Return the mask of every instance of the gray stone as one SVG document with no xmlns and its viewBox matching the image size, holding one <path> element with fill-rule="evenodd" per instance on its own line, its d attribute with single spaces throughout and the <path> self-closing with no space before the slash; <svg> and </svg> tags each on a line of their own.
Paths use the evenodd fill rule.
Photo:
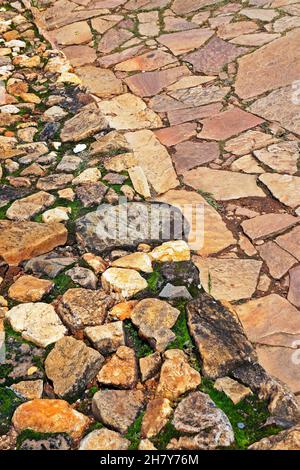
<svg viewBox="0 0 300 470">
<path fill-rule="evenodd" d="M 159 297 L 163 298 L 172 299 L 178 299 L 178 298 L 190 300 L 193 298 L 185 286 L 175 286 L 169 283 L 168 283 L 159 294 Z"/>
<path fill-rule="evenodd" d="M 55 169 L 60 172 L 72 173 L 76 171 L 79 167 L 82 162 L 81 158 L 71 155 L 65 155 Z"/>
<path fill-rule="evenodd" d="M 95 348 L 101 353 L 105 355 L 110 354 L 114 352 L 121 346 L 125 346 L 125 335 L 122 321 L 116 321 L 108 324 L 92 327 L 85 328 L 85 334 Z"/>
<path fill-rule="evenodd" d="M 92 183 L 89 183 L 77 186 L 75 190 L 76 195 L 84 207 L 89 207 L 100 204 L 109 188 L 100 182 L 96 182 Z"/>
<path fill-rule="evenodd" d="M 78 284 L 82 287 L 88 289 L 96 289 L 97 287 L 98 279 L 93 272 L 89 269 L 77 266 L 65 272 L 66 276 L 67 274 L 72 279 L 74 283 Z"/>
<path fill-rule="evenodd" d="M 53 250 L 52 252 L 33 258 L 26 262 L 24 269 L 25 269 L 25 272 L 32 272 L 36 274 L 46 275 L 51 278 L 55 278 L 59 274 L 65 269 L 76 262 L 77 258 L 70 256 L 69 257 L 61 255 Z"/>
</svg>

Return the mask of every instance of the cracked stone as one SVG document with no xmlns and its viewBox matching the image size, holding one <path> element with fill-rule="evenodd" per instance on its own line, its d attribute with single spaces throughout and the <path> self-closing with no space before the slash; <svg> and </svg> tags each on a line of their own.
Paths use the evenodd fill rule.
<svg viewBox="0 0 300 470">
<path fill-rule="evenodd" d="M 125 346 L 120 346 L 115 353 L 108 360 L 103 366 L 97 376 L 97 379 L 99 383 L 105 386 L 110 386 L 123 389 L 133 389 L 137 383 L 138 377 L 138 373 L 136 356 L 134 350 Z"/>
<path fill-rule="evenodd" d="M 84 332 L 87 337 L 91 342 L 95 348 L 102 354 L 106 355 L 110 354 L 114 352 L 121 346 L 125 346 L 125 335 L 122 321 L 117 321 L 111 323 L 99 326 L 85 328 Z"/>
</svg>

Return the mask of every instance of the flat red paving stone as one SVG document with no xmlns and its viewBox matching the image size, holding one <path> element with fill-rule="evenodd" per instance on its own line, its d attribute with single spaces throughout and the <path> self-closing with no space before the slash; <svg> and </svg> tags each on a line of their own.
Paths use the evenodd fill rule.
<svg viewBox="0 0 300 470">
<path fill-rule="evenodd" d="M 102 53 L 106 54 L 111 52 L 117 48 L 133 37 L 133 33 L 124 29 L 110 29 L 103 35 L 98 45 L 97 50 Z"/>
<path fill-rule="evenodd" d="M 281 233 L 299 222 L 298 217 L 295 217 L 289 214 L 275 213 L 269 213 L 250 218 L 241 223 L 244 232 L 247 236 L 253 240 L 264 238 L 280 234 Z"/>
<path fill-rule="evenodd" d="M 293 229 L 288 233 L 284 235 L 282 235 L 276 238 L 276 243 L 291 254 L 300 261 L 300 227 L 298 226 Z"/>
<path fill-rule="evenodd" d="M 171 2 L 168 0 L 129 0 L 124 7 L 127 10 L 134 10 L 134 11 L 138 9 L 145 10 L 147 11 L 156 8 L 162 8 L 168 5 Z"/>
<path fill-rule="evenodd" d="M 198 10 L 201 8 L 218 3 L 218 0 L 175 0 L 172 5 L 172 10 L 179 15 L 184 14 L 190 13 Z"/>
<path fill-rule="evenodd" d="M 220 72 L 224 66 L 238 57 L 248 51 L 248 49 L 243 47 L 238 47 L 223 40 L 217 37 L 213 37 L 209 42 L 197 51 L 187 55 L 183 59 L 192 64 L 195 72 L 201 72 L 207 74 L 211 74 Z"/>
<path fill-rule="evenodd" d="M 289 285 L 288 300 L 294 305 L 298 307 L 300 307 L 300 265 L 295 266 L 297 267 L 292 268 L 289 272 L 289 280 L 290 278 Z"/>
<path fill-rule="evenodd" d="M 97 57 L 95 49 L 87 45 L 73 45 L 75 46 L 70 46 L 63 49 L 63 51 L 68 59 L 71 63 L 73 67 L 78 67 L 94 63 L 96 61 Z"/>
<path fill-rule="evenodd" d="M 201 46 L 213 35 L 213 31 L 207 28 L 200 29 L 196 29 L 161 35 L 157 40 L 162 44 L 172 51 L 173 55 L 180 55 L 188 52 L 197 48 Z"/>
<path fill-rule="evenodd" d="M 149 71 L 156 70 L 164 66 L 165 66 L 178 61 L 175 57 L 169 53 L 158 50 L 154 50 L 120 63 L 114 68 L 117 70 L 130 72 L 137 71 Z"/>
<path fill-rule="evenodd" d="M 201 133 L 200 131 L 199 137 L 204 139 L 221 140 L 225 140 L 246 130 L 254 127 L 265 121 L 252 114 L 246 112 L 239 108 L 235 107 L 208 119 L 202 120 L 203 126 Z"/>
<path fill-rule="evenodd" d="M 172 155 L 172 159 L 175 165 L 176 171 L 179 174 L 183 174 L 187 171 L 192 169 L 196 167 L 210 162 L 218 158 L 220 153 L 219 147 L 217 143 L 213 142 L 205 142 L 201 143 L 195 142 L 185 142 L 177 145 L 175 153 Z"/>
<path fill-rule="evenodd" d="M 257 96 L 267 91 L 276 89 L 291 84 L 296 80 L 299 80 L 300 72 L 300 28 L 286 34 L 286 36 L 282 37 L 244 57 L 239 60 L 239 67 L 235 87 L 236 93 L 242 98 L 249 98 Z"/>
<path fill-rule="evenodd" d="M 131 59 L 139 54 L 143 51 L 144 47 L 143 45 L 139 45 L 134 47 L 126 49 L 124 51 L 111 54 L 98 58 L 98 63 L 101 67 L 108 68 L 117 64 L 125 61 Z"/>
<path fill-rule="evenodd" d="M 163 89 L 177 81 L 181 77 L 189 75 L 190 73 L 189 69 L 185 65 L 178 67 L 174 67 L 166 70 L 160 71 L 148 72 L 136 74 L 132 76 L 125 79 L 125 82 L 133 93 L 141 97 L 150 97 L 160 93 Z"/>
<path fill-rule="evenodd" d="M 200 106 L 193 108 L 182 109 L 170 111 L 168 113 L 168 118 L 171 125 L 174 125 L 186 122 L 193 121 L 198 121 L 206 117 L 213 116 L 218 114 L 222 108 L 222 103 L 214 103 L 204 106 Z"/>
<path fill-rule="evenodd" d="M 222 39 L 232 39 L 241 35 L 245 34 L 249 34 L 257 31 L 258 27 L 258 25 L 253 21 L 242 21 L 240 22 L 224 24 L 220 26 L 219 27 L 217 32 L 218 36 Z"/>
<path fill-rule="evenodd" d="M 180 143 L 187 140 L 196 135 L 196 131 L 197 123 L 187 123 L 160 129 L 153 132 L 162 144 L 169 147 Z"/>
</svg>

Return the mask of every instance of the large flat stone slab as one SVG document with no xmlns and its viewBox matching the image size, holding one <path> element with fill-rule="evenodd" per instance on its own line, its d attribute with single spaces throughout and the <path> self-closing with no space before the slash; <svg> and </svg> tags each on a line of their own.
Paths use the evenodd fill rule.
<svg viewBox="0 0 300 470">
<path fill-rule="evenodd" d="M 300 206 L 300 177 L 288 175 L 282 175 L 275 173 L 265 173 L 259 177 L 260 181 L 268 188 L 275 198 L 287 206 L 294 208 Z"/>
</svg>

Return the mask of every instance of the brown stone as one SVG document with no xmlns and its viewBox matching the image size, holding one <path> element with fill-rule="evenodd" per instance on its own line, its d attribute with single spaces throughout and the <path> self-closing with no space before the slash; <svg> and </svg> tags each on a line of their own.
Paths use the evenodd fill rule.
<svg viewBox="0 0 300 470">
<path fill-rule="evenodd" d="M 235 86 L 236 93 L 242 98 L 251 98 L 271 90 L 288 85 L 299 79 L 300 69 L 300 55 L 298 45 L 300 38 L 300 29 L 288 33 L 283 37 L 276 40 L 252 53 L 247 55 L 239 60 L 239 68 Z M 249 70 L 255 70 L 255 81 L 249 73 Z"/>
<path fill-rule="evenodd" d="M 81 44 L 90 42 L 93 38 L 91 30 L 87 22 L 83 21 L 82 22 L 72 23 L 74 24 L 67 25 L 55 31 L 55 36 L 53 35 L 58 44 L 63 46 L 70 45 Z"/>
<path fill-rule="evenodd" d="M 207 28 L 200 29 L 194 29 L 186 31 L 182 31 L 174 33 L 166 34 L 159 36 L 158 41 L 169 49 L 170 49 L 173 54 L 177 56 L 188 52 L 197 48 L 201 46 L 213 35 L 213 31 Z"/>
<path fill-rule="evenodd" d="M 280 236 L 275 239 L 276 243 L 285 250 L 300 261 L 300 226 L 296 227 L 286 234 Z"/>
<path fill-rule="evenodd" d="M 121 51 L 98 58 L 98 62 L 101 67 L 108 68 L 116 64 L 124 62 L 129 60 L 138 55 L 144 49 L 144 45 L 139 45 Z"/>
<path fill-rule="evenodd" d="M 225 140 L 246 130 L 254 127 L 262 123 L 263 120 L 252 114 L 246 112 L 239 108 L 232 108 L 217 115 L 203 120 L 203 127 L 199 135 L 202 139 Z"/>
<path fill-rule="evenodd" d="M 286 451 L 300 450 L 300 427 L 299 425 L 286 430 L 285 430 L 275 435 L 261 439 L 261 440 L 251 445 L 248 449 L 253 450 L 262 450 L 273 451 L 277 450 Z"/>
<path fill-rule="evenodd" d="M 279 173 L 291 174 L 295 174 L 298 170 L 297 164 L 299 157 L 299 150 L 298 143 L 294 141 L 284 141 L 271 145 L 265 149 L 259 150 L 254 151 L 255 157 L 265 165 Z"/>
<path fill-rule="evenodd" d="M 123 43 L 127 41 L 133 37 L 133 33 L 127 30 L 123 29 L 111 29 L 104 33 L 99 42 L 97 48 L 98 52 L 103 54 L 107 54 L 120 47 Z"/>
<path fill-rule="evenodd" d="M 39 191 L 39 192 L 13 202 L 9 208 L 6 213 L 7 218 L 11 220 L 23 221 L 28 220 L 40 212 L 44 210 L 55 202 L 55 198 L 53 195 L 43 191 Z"/>
<path fill-rule="evenodd" d="M 106 98 L 110 96 L 121 94 L 123 91 L 123 86 L 121 80 L 117 79 L 113 72 L 111 70 L 103 69 L 90 65 L 85 65 L 87 66 L 80 67 L 76 69 L 76 72 L 90 92 L 101 98 Z"/>
<path fill-rule="evenodd" d="M 98 451 L 117 450 L 122 451 L 127 450 L 130 445 L 130 441 L 122 436 L 118 433 L 114 431 L 110 430 L 106 428 L 100 428 L 102 429 L 97 429 L 91 432 L 85 436 L 80 443 L 79 450 L 88 451 Z"/>
<path fill-rule="evenodd" d="M 12 385 L 10 388 L 18 395 L 27 400 L 29 400 L 38 399 L 42 397 L 43 391 L 43 380 L 25 380 L 27 381 L 22 381 Z"/>
<path fill-rule="evenodd" d="M 152 354 L 144 357 L 139 360 L 139 365 L 141 374 L 142 382 L 144 382 L 149 379 L 155 376 L 160 370 L 162 362 L 161 356 L 159 352 L 156 352 Z"/>
<path fill-rule="evenodd" d="M 244 232 L 247 236 L 253 240 L 264 238 L 279 234 L 285 230 L 289 228 L 298 223 L 298 218 L 286 213 L 284 214 L 269 213 L 250 218 L 241 223 Z"/>
<path fill-rule="evenodd" d="M 73 67 L 81 67 L 81 66 L 93 63 L 97 57 L 95 49 L 87 45 L 72 45 L 74 46 L 69 46 L 63 49 L 63 51 L 67 58 L 69 60 Z"/>
<path fill-rule="evenodd" d="M 184 57 L 185 60 L 192 64 L 195 72 L 201 72 L 207 74 L 216 73 L 220 72 L 225 65 L 235 60 L 239 56 L 248 51 L 247 49 L 242 47 L 238 47 L 223 40 L 215 36 L 203 47 L 196 51 Z"/>
<path fill-rule="evenodd" d="M 171 125 L 174 125 L 186 122 L 193 121 L 200 121 L 201 119 L 216 115 L 219 113 L 222 107 L 221 103 L 214 103 L 212 104 L 184 109 L 169 111 L 168 114 L 168 118 Z"/>
<path fill-rule="evenodd" d="M 262 267 L 262 262 L 256 260 L 246 259 L 220 259 L 210 258 L 204 259 L 195 256 L 194 261 L 200 272 L 200 277 L 201 283 L 206 292 L 210 293 L 215 299 L 225 300 L 230 301 L 250 298 L 255 292 L 261 267 Z"/>
<path fill-rule="evenodd" d="M 148 403 L 145 414 L 143 418 L 141 430 L 141 434 L 143 438 L 148 438 L 155 437 L 163 428 L 167 423 L 173 411 L 173 410 L 168 399 L 164 398 L 156 398 Z"/>
<path fill-rule="evenodd" d="M 260 246 L 258 246 L 258 250 L 261 257 L 266 263 L 270 273 L 272 277 L 276 279 L 280 279 L 286 274 L 289 269 L 297 263 L 296 259 L 284 250 L 279 247 L 276 243 L 270 241 Z"/>
<path fill-rule="evenodd" d="M 58 312 L 66 325 L 73 331 L 79 330 L 89 326 L 95 326 L 103 324 L 106 318 L 108 309 L 113 306 L 114 302 L 113 299 L 102 290 L 93 290 L 81 288 L 73 288 L 66 291 L 63 296 L 58 307 Z"/>
<path fill-rule="evenodd" d="M 50 224 L 41 224 L 34 222 L 13 222 L 4 220 L 0 220 L 0 255 L 7 263 L 16 265 L 25 260 L 48 252 L 52 250 L 56 247 L 65 244 L 67 240 L 67 230 L 63 225 L 58 223 Z"/>
<path fill-rule="evenodd" d="M 173 146 L 187 140 L 196 135 L 196 127 L 197 127 L 196 123 L 185 123 L 153 131 L 155 135 L 162 144 L 168 147 Z"/>
<path fill-rule="evenodd" d="M 250 341 L 264 345 L 283 347 L 293 347 L 293 342 L 299 338 L 300 332 L 300 312 L 284 298 L 275 293 L 270 295 L 235 306 L 235 309 L 240 320 Z"/>
<path fill-rule="evenodd" d="M 171 349 L 164 353 L 164 362 L 161 369 L 160 378 L 156 393 L 157 397 L 166 398 L 171 401 L 176 400 L 182 395 L 187 392 L 195 389 L 201 384 L 201 377 L 199 373 L 189 365 L 187 358 L 183 351 L 175 349 Z"/>
<path fill-rule="evenodd" d="M 216 380 L 214 387 L 216 390 L 224 392 L 231 400 L 235 405 L 241 401 L 248 396 L 252 394 L 251 390 L 243 385 L 235 381 L 229 377 L 224 377 Z"/>
<path fill-rule="evenodd" d="M 237 37 L 231 40 L 230 39 L 230 43 L 243 46 L 262 46 L 279 38 L 281 36 L 278 34 L 271 34 L 263 32 L 260 33 L 246 34 Z"/>
<path fill-rule="evenodd" d="M 175 82 L 180 78 L 189 74 L 189 70 L 187 66 L 181 66 L 175 67 L 165 70 L 161 71 L 148 72 L 136 74 L 125 79 L 125 82 L 133 93 L 138 96 L 143 97 L 153 96 L 159 93 L 169 85 Z"/>
<path fill-rule="evenodd" d="M 100 110 L 93 106 L 87 106 L 80 112 L 70 119 L 66 121 L 63 128 L 61 132 L 61 141 L 66 142 L 72 141 L 77 142 L 84 139 L 89 137 L 97 132 L 106 128 L 107 124 Z"/>
<path fill-rule="evenodd" d="M 257 24 L 253 21 L 240 21 L 242 22 L 237 22 L 220 25 L 217 31 L 218 36 L 223 39 L 231 39 L 244 34 L 249 34 L 255 32 L 258 28 Z"/>
<path fill-rule="evenodd" d="M 189 142 L 181 143 L 175 147 L 175 152 L 172 156 L 173 162 L 174 162 L 177 174 L 183 174 L 187 171 L 204 164 L 212 161 L 219 158 L 219 148 L 218 144 L 214 142 L 205 143 Z"/>
<path fill-rule="evenodd" d="M 86 416 L 73 409 L 66 401 L 61 400 L 35 399 L 19 406 L 13 416 L 13 424 L 18 433 L 19 433 L 26 429 L 30 429 L 36 432 L 43 433 L 62 433 L 64 432 L 71 435 L 75 439 L 80 438 L 90 423 L 90 419 Z"/>
<path fill-rule="evenodd" d="M 216 0 L 187 0 L 183 3 L 182 0 L 175 0 L 172 6 L 172 10 L 179 15 L 190 13 L 199 10 L 199 9 L 213 4 L 216 3 Z"/>
<path fill-rule="evenodd" d="M 226 200 L 237 199 L 247 197 L 265 197 L 264 193 L 257 185 L 256 180 L 256 176 L 237 173 L 228 171 L 214 170 L 207 168 L 196 168 L 198 169 L 191 170 L 185 173 L 184 178 L 184 182 L 195 189 L 210 193 L 217 200 Z"/>
<path fill-rule="evenodd" d="M 119 388 L 130 389 L 136 385 L 137 381 L 137 362 L 134 350 L 125 346 L 120 346 L 117 350 L 115 354 L 108 360 L 101 369 L 97 377 L 99 383 L 105 386 L 110 386 Z"/>
<path fill-rule="evenodd" d="M 43 296 L 47 294 L 52 290 L 53 284 L 51 281 L 37 278 L 33 276 L 27 275 L 23 275 L 16 280 L 10 287 L 8 293 L 10 298 L 19 302 L 37 302 L 41 300 Z"/>
<path fill-rule="evenodd" d="M 300 307 L 300 265 L 295 266 L 297 267 L 292 268 L 289 272 L 289 286 L 288 299 L 291 303 L 297 307 Z"/>
<path fill-rule="evenodd" d="M 154 50 L 127 60 L 118 64 L 114 69 L 117 70 L 129 72 L 138 71 L 149 71 L 156 70 L 162 67 L 170 64 L 176 62 L 176 58 L 170 54 L 159 50 L 156 51 Z"/>
</svg>

